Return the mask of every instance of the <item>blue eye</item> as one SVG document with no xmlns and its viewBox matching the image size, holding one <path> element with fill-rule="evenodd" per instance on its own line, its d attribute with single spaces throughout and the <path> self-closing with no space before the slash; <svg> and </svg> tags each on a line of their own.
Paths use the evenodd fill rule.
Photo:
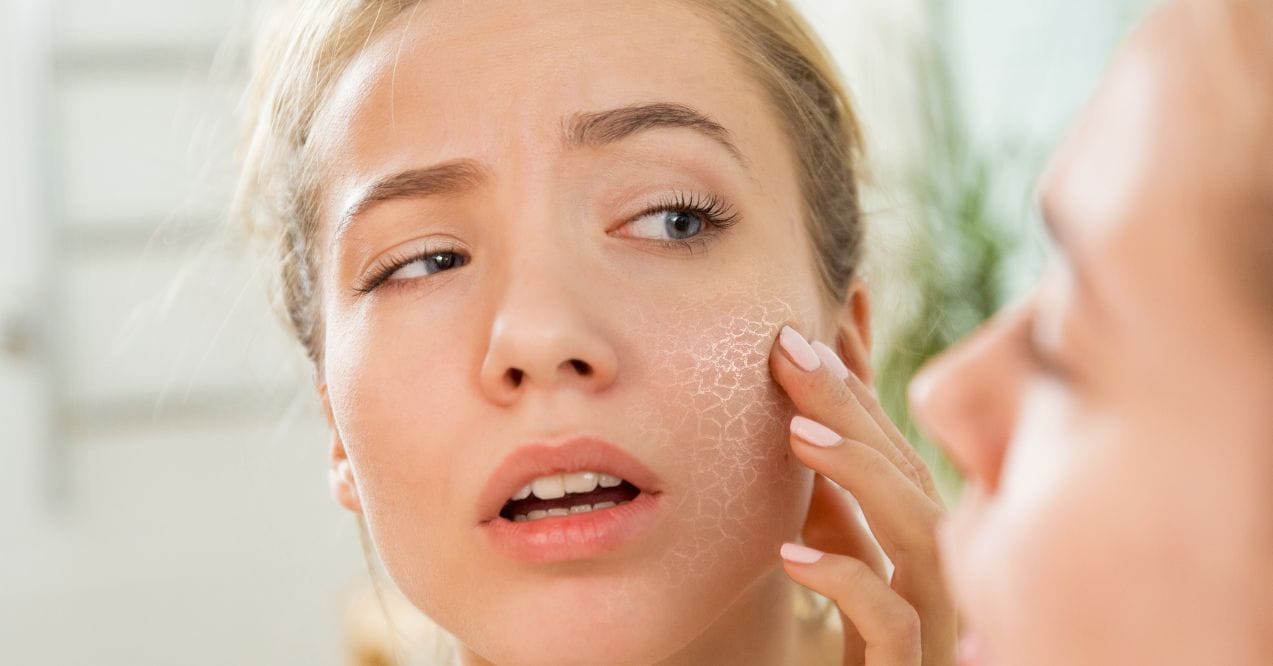
<svg viewBox="0 0 1273 666">
<path fill-rule="evenodd" d="M 636 216 L 626 225 L 636 228 L 635 236 L 683 248 L 691 252 L 698 246 L 708 242 L 711 237 L 738 222 L 738 215 L 720 199 L 714 196 L 685 195 L 678 193 L 673 196 L 648 208 Z"/>
<path fill-rule="evenodd" d="M 653 235 L 664 234 L 667 240 L 681 240 L 692 237 L 700 233 L 704 226 L 704 221 L 700 214 L 691 211 L 671 210 L 666 210 L 648 213 L 631 222 L 632 226 L 643 233 L 636 234 L 645 237 L 649 237 Z"/>
</svg>

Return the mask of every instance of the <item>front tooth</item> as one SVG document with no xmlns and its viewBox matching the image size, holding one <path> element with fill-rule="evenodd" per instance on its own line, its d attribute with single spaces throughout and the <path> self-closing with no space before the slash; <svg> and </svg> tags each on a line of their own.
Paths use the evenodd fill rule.
<svg viewBox="0 0 1273 666">
<path fill-rule="evenodd" d="M 598 510 L 612 507 L 616 506 L 616 503 L 611 501 L 605 501 L 593 505 L 593 510 Z"/>
<path fill-rule="evenodd" d="M 548 516 L 565 516 L 569 514 L 569 510 L 565 508 L 558 507 L 556 508 L 552 508 L 547 511 Z"/>
<path fill-rule="evenodd" d="M 598 481 L 600 486 L 606 488 L 619 486 L 622 481 L 619 477 L 617 477 L 606 474 L 600 474 Z"/>
<path fill-rule="evenodd" d="M 572 506 L 569 510 L 571 514 L 574 514 L 590 512 L 593 508 L 591 504 L 581 504 Z"/>
<path fill-rule="evenodd" d="M 528 520 L 534 520 L 545 517 L 549 514 L 544 510 L 532 510 L 527 514 Z"/>
<path fill-rule="evenodd" d="M 565 492 L 570 493 L 586 493 L 594 491 L 598 484 L 598 474 L 594 472 L 582 472 L 578 473 L 562 474 Z"/>
<path fill-rule="evenodd" d="M 517 493 L 512 496 L 512 500 L 519 500 L 526 499 L 532 492 L 530 483 L 520 489 Z"/>
<path fill-rule="evenodd" d="M 561 475 L 554 475 L 535 479 L 531 484 L 531 488 L 534 495 L 541 499 L 554 499 L 563 497 L 565 494 L 564 482 Z"/>
</svg>

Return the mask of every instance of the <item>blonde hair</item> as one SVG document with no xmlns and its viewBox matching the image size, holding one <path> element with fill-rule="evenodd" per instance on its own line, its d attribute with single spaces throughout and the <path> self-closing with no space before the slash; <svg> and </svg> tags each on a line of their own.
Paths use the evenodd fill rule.
<svg viewBox="0 0 1273 666">
<path fill-rule="evenodd" d="M 252 233 L 268 243 L 279 262 L 275 293 L 277 305 L 320 373 L 322 369 L 322 317 L 316 272 L 320 257 L 314 242 L 320 223 L 316 202 L 319 185 L 309 145 L 311 124 L 326 94 L 351 60 L 397 17 L 421 0 L 304 0 L 275 15 L 259 41 L 253 76 L 244 105 L 244 152 L 234 211 Z M 805 224 L 813 246 L 824 304 L 830 309 L 842 302 L 858 262 L 862 235 L 858 197 L 857 173 L 861 143 L 860 130 L 848 96 L 827 52 L 788 0 L 682 0 L 719 25 L 745 65 L 745 71 L 770 98 L 797 159 Z"/>
</svg>

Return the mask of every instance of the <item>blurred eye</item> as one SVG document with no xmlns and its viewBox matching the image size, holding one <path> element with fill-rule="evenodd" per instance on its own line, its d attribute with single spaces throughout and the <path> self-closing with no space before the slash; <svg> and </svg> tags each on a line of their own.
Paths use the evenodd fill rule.
<svg viewBox="0 0 1273 666">
<path fill-rule="evenodd" d="M 1061 381 L 1068 381 L 1071 377 L 1071 372 L 1061 353 L 1061 347 L 1063 343 L 1062 322 L 1059 315 L 1051 310 L 1048 303 L 1036 301 L 1031 307 L 1029 315 L 1023 328 L 1022 340 L 1028 360 L 1040 374 Z"/>
</svg>

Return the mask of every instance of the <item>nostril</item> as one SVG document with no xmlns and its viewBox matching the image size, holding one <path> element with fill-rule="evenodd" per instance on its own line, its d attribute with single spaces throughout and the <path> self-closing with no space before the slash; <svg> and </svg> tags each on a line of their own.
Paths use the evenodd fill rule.
<svg viewBox="0 0 1273 666">
<path fill-rule="evenodd" d="M 575 369 L 580 375 L 587 376 L 593 372 L 591 368 L 586 362 L 576 359 L 572 359 L 570 362 Z"/>
<path fill-rule="evenodd" d="M 523 372 L 519 369 L 515 368 L 511 368 L 508 372 L 510 378 L 514 387 L 520 386 L 521 382 L 522 384 Z"/>
</svg>

